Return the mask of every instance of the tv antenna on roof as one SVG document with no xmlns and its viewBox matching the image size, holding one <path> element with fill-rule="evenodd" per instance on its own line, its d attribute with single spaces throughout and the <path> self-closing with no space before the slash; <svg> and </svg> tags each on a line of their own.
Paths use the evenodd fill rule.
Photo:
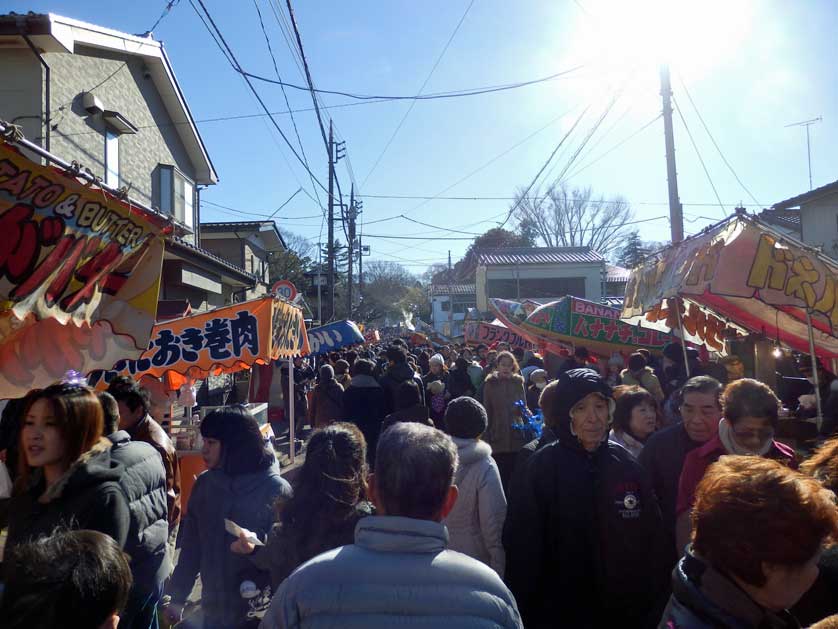
<svg viewBox="0 0 838 629">
<path fill-rule="evenodd" d="M 813 188 L 812 180 L 811 157 L 810 136 L 809 127 L 814 124 L 822 121 L 822 117 L 818 116 L 817 118 L 789 124 L 784 126 L 787 127 L 804 126 L 806 130 L 808 164 L 809 183 L 810 189 L 811 191 Z"/>
</svg>

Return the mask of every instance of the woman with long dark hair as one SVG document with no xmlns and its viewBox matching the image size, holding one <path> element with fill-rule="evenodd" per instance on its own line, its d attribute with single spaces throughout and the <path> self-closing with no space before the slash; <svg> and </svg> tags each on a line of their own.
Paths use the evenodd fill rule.
<svg viewBox="0 0 838 629">
<path fill-rule="evenodd" d="M 89 387 L 78 384 L 60 383 L 29 395 L 23 411 L 23 420 L 19 438 L 20 452 L 18 475 L 13 494 L 7 505 L 8 521 L 8 532 L 7 549 L 41 536 L 49 536 L 57 527 L 94 530 L 111 536 L 122 548 L 125 544 L 130 526 L 129 506 L 119 483 L 125 467 L 112 459 L 110 453 L 111 442 L 102 437 L 103 411 L 95 394 Z"/>
<path fill-rule="evenodd" d="M 248 560 L 230 554 L 229 548 L 232 538 L 225 528 L 225 518 L 265 540 L 273 522 L 272 506 L 277 499 L 290 497 L 291 487 L 281 476 L 272 448 L 266 445 L 256 420 L 244 407 L 236 406 L 214 410 L 201 422 L 200 429 L 204 441 L 202 454 L 207 470 L 199 476 L 193 488 L 180 532 L 180 556 L 169 586 L 172 602 L 165 612 L 170 622 L 180 622 L 184 602 L 194 587 L 196 576 L 200 573 L 202 584 L 202 607 L 205 629 L 231 629 L 245 621 L 248 607 L 239 590 L 245 581 L 267 581 L 268 574 L 260 574 Z"/>
<path fill-rule="evenodd" d="M 248 554 L 255 565 L 270 572 L 273 591 L 300 565 L 321 553 L 354 542 L 354 529 L 359 519 L 372 514 L 373 508 L 367 500 L 367 481 L 366 442 L 358 427 L 349 423 L 336 423 L 315 432 L 308 441 L 305 460 L 295 480 L 293 498 L 277 502 L 278 522 L 271 531 L 265 547 L 258 549 L 243 537 L 232 544 L 231 549 L 236 554 Z"/>
</svg>

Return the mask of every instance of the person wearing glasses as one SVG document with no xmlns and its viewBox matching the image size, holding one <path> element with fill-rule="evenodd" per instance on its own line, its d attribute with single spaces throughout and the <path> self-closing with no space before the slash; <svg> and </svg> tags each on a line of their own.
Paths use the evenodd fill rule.
<svg viewBox="0 0 838 629">
<path fill-rule="evenodd" d="M 678 408 L 682 421 L 656 432 L 649 437 L 638 458 L 639 463 L 649 472 L 662 514 L 663 530 L 667 538 L 666 549 L 666 564 L 669 570 L 674 567 L 679 557 L 676 552 L 675 533 L 676 518 L 675 513 L 679 479 L 687 455 L 707 442 L 717 434 L 719 422 L 722 416 L 721 397 L 723 387 L 719 381 L 709 376 L 697 376 L 688 380 L 677 394 L 680 400 Z"/>
<path fill-rule="evenodd" d="M 795 470 L 797 466 L 793 449 L 773 439 L 778 422 L 779 400 L 768 386 L 754 379 L 744 378 L 727 385 L 722 396 L 723 418 L 719 423 L 717 434 L 704 444 L 687 455 L 680 477 L 676 510 L 676 537 L 677 549 L 683 549 L 688 541 L 690 533 L 689 515 L 695 501 L 696 489 L 709 466 L 725 454 L 757 456 L 779 460 Z"/>
</svg>

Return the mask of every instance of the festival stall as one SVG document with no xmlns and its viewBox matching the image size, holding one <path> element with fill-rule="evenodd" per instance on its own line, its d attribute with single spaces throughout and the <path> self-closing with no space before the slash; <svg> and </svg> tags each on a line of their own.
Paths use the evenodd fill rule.
<svg viewBox="0 0 838 629">
<path fill-rule="evenodd" d="M 517 333 L 505 326 L 481 321 L 469 321 L 464 324 L 464 337 L 466 343 L 473 346 L 476 345 L 484 344 L 490 347 L 494 344 L 503 342 L 508 343 L 512 347 L 519 347 L 525 350 L 531 350 L 535 349 L 536 345 Z"/>
<path fill-rule="evenodd" d="M 668 343 L 674 340 L 672 334 L 638 324 L 632 325 L 620 320 L 621 310 L 575 297 L 568 296 L 556 301 L 543 305 L 535 309 L 518 327 L 529 336 L 549 342 L 585 346 L 590 352 L 606 358 L 615 352 L 630 353 L 638 348 L 645 348 L 653 352 L 659 352 Z"/>
<path fill-rule="evenodd" d="M 122 358 L 138 357 L 147 347 L 155 318 L 164 247 L 163 234 L 169 227 L 165 218 L 121 200 L 95 186 L 81 184 L 73 172 L 40 166 L 0 139 L 0 398 L 21 397 L 32 389 L 55 383 L 69 370 L 82 372 L 109 367 Z"/>
<path fill-rule="evenodd" d="M 210 311 L 163 322 L 154 326 L 147 350 L 137 359 L 123 359 L 116 362 L 111 370 L 91 372 L 89 379 L 90 385 L 104 388 L 116 375 L 128 375 L 137 380 L 147 376 L 160 379 L 167 390 L 174 391 L 208 376 L 245 370 L 256 364 L 265 364 L 308 352 L 308 341 L 301 309 L 271 295 Z M 172 420 L 170 433 L 177 448 L 181 466 L 183 504 L 187 504 L 194 478 L 205 468 L 201 457 L 199 427 L 188 417 L 181 421 Z M 267 405 L 263 404 L 249 408 L 259 420 L 265 440 L 272 440 L 273 434 L 267 416 Z"/>
<path fill-rule="evenodd" d="M 738 213 L 697 235 L 670 247 L 649 258 L 632 272 L 627 287 L 623 311 L 623 317 L 645 316 L 649 321 L 668 317 L 678 327 L 708 327 L 700 313 L 706 311 L 798 351 L 825 359 L 838 358 L 838 265 L 829 257 L 743 213 Z M 705 333 L 717 337 L 719 324 L 711 322 Z"/>
</svg>

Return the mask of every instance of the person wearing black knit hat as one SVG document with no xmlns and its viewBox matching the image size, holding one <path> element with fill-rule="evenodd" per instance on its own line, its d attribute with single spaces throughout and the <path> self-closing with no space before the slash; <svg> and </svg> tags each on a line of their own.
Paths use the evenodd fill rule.
<svg viewBox="0 0 838 629">
<path fill-rule="evenodd" d="M 451 401 L 446 410 L 445 419 L 447 430 L 458 449 L 459 463 L 455 478 L 455 483 L 459 491 L 457 502 L 443 522 L 449 530 L 449 548 L 466 554 L 488 565 L 503 578 L 505 566 L 505 556 L 501 539 L 507 506 L 498 468 L 492 456 L 492 450 L 489 444 L 479 439 L 488 427 L 487 413 L 482 404 L 473 398 L 462 396 Z"/>
<path fill-rule="evenodd" d="M 168 588 L 173 603 L 166 610 L 167 619 L 173 623 L 179 622 L 183 604 L 193 588 L 196 577 L 200 572 L 202 584 L 202 609 L 208 627 L 236 627 L 246 619 L 247 601 L 240 596 L 240 586 L 245 580 L 267 585 L 271 576 L 266 572 L 257 571 L 248 559 L 231 553 L 228 547 L 235 538 L 225 531 L 225 518 L 254 533 L 264 542 L 274 522 L 273 504 L 279 499 L 291 497 L 291 486 L 282 478 L 272 449 L 265 443 L 256 420 L 244 407 L 234 406 L 216 410 L 207 415 L 200 427 L 204 442 L 202 452 L 208 471 L 200 475 L 194 485 L 180 532 L 180 556 Z"/>
<path fill-rule="evenodd" d="M 506 581 L 516 598 L 524 623 L 529 628 L 571 626 L 584 629 L 605 626 L 654 627 L 666 601 L 658 594 L 664 589 L 668 576 L 661 560 L 663 550 L 660 512 L 647 474 L 623 447 L 608 442 L 608 425 L 613 406 L 610 386 L 592 369 L 575 369 L 563 373 L 545 388 L 540 401 L 547 421 L 558 438 L 532 454 L 523 471 L 523 479 L 511 495 L 503 535 L 506 558 Z"/>
</svg>

